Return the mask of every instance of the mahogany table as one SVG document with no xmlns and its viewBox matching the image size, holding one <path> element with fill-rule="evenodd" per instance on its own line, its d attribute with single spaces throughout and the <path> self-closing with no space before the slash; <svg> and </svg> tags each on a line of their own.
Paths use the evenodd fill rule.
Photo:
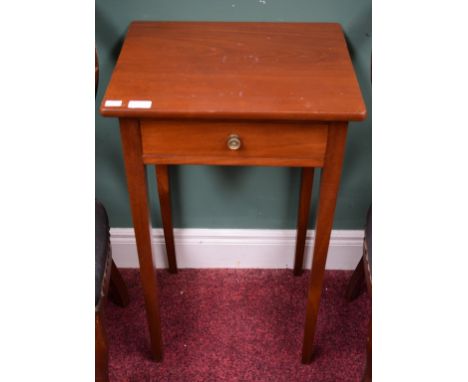
<svg viewBox="0 0 468 382">
<path fill-rule="evenodd" d="M 303 363 L 311 362 L 323 278 L 343 160 L 348 120 L 364 120 L 366 111 L 348 52 L 341 25 L 333 23 L 199 22 L 133 22 L 130 26 L 100 109 L 104 116 L 119 118 L 123 153 L 153 355 L 157 361 L 163 358 L 157 285 L 151 245 L 150 222 L 145 165 L 155 165 L 169 268 L 172 273 L 177 271 L 171 215 L 168 166 L 181 164 L 302 167 L 302 174 L 294 271 L 296 275 L 301 273 L 311 197 L 314 168 L 322 168 L 312 268 L 308 295 L 302 358 Z"/>
</svg>

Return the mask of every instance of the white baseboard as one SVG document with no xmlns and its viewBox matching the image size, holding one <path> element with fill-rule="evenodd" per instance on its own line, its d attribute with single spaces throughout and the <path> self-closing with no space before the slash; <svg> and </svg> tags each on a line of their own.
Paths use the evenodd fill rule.
<svg viewBox="0 0 468 382">
<path fill-rule="evenodd" d="M 239 268 L 292 269 L 294 261 L 296 230 L 234 229 L 174 229 L 174 234 L 177 260 L 179 268 Z M 350 270 L 355 268 L 362 254 L 364 230 L 334 230 L 332 232 L 326 268 L 332 270 Z M 134 232 L 133 228 L 111 228 L 111 242 L 114 259 L 118 267 L 127 268 L 139 268 Z M 167 262 L 162 229 L 152 229 L 153 255 L 157 268 L 167 268 Z M 314 231 L 310 230 L 307 234 L 304 268 L 310 270 L 314 235 Z"/>
</svg>

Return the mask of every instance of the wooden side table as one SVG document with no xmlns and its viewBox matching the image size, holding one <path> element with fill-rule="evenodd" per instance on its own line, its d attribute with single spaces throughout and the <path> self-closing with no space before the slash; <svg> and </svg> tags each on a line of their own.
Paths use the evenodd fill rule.
<svg viewBox="0 0 468 382">
<path fill-rule="evenodd" d="M 343 159 L 348 121 L 365 119 L 366 111 L 348 52 L 341 26 L 333 23 L 287 23 L 153 22 L 133 22 L 130 26 L 119 58 L 100 109 L 104 116 L 119 118 L 128 187 L 153 354 L 156 360 L 162 359 L 162 348 L 158 294 L 151 246 L 149 205 L 145 171 L 145 165 L 155 165 L 170 272 L 177 272 L 171 214 L 168 165 L 183 164 L 302 167 L 302 173 L 294 273 L 301 274 L 314 171 L 315 167 L 322 168 L 312 269 L 307 304 L 302 360 L 305 364 L 312 359 L 313 343 L 325 266 Z"/>
</svg>

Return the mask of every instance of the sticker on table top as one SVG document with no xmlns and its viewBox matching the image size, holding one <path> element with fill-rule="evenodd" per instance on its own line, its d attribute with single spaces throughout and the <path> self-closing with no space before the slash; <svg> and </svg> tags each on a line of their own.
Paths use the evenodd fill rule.
<svg viewBox="0 0 468 382">
<path fill-rule="evenodd" d="M 128 108 L 136 108 L 147 109 L 151 108 L 152 104 L 152 101 L 148 100 L 132 100 L 128 102 Z"/>
<path fill-rule="evenodd" d="M 106 100 L 104 106 L 107 107 L 121 107 L 122 105 L 122 100 Z"/>
</svg>

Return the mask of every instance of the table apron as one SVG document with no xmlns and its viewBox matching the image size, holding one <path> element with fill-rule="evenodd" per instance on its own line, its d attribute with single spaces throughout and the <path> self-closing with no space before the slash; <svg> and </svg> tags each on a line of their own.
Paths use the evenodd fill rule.
<svg viewBox="0 0 468 382">
<path fill-rule="evenodd" d="M 323 167 L 327 143 L 328 131 L 328 124 L 321 122 L 300 122 L 202 121 L 149 120 L 143 119 L 140 123 L 142 142 L 142 155 L 144 164 L 186 164 L 219 165 L 284 166 L 293 167 Z M 228 141 L 234 137 L 240 144 L 240 148 L 236 149 L 229 148 Z"/>
</svg>

